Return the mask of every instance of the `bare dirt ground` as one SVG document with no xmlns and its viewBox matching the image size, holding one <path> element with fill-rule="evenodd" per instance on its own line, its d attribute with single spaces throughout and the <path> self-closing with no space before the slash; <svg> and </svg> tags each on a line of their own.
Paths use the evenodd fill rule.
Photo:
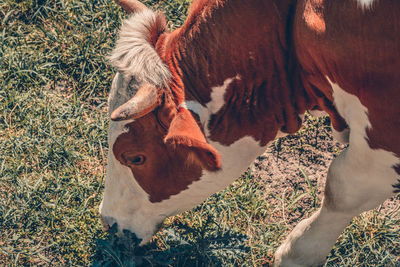
<svg viewBox="0 0 400 267">
<path fill-rule="evenodd" d="M 304 127 L 300 130 L 298 134 L 285 137 L 275 141 L 262 156 L 255 161 L 253 169 L 253 174 L 261 183 L 265 183 L 266 191 L 266 198 L 271 205 L 278 207 L 274 214 L 274 216 L 270 218 L 271 222 L 280 222 L 284 221 L 288 226 L 288 231 L 292 228 L 301 220 L 308 217 L 320 206 L 323 195 L 328 169 L 331 162 L 347 145 L 339 143 L 333 140 L 330 125 L 330 121 L 328 117 L 315 118 L 307 116 Z M 392 213 L 400 208 L 400 200 L 398 196 L 388 200 L 378 208 L 381 213 Z"/>
</svg>

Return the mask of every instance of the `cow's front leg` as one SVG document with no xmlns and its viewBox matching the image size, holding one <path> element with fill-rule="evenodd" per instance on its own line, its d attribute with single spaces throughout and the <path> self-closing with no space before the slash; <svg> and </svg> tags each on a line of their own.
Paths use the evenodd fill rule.
<svg viewBox="0 0 400 267">
<path fill-rule="evenodd" d="M 337 238 L 353 217 L 358 215 L 362 212 L 374 208 L 393 194 L 393 185 L 396 181 L 397 174 L 392 167 L 399 160 L 392 153 L 382 150 L 377 150 L 363 151 L 349 147 L 333 161 L 329 169 L 325 191 L 324 201 L 321 208 L 309 218 L 302 221 L 296 226 L 275 254 L 275 266 L 317 266 L 324 263 L 325 259 L 335 242 Z"/>
</svg>

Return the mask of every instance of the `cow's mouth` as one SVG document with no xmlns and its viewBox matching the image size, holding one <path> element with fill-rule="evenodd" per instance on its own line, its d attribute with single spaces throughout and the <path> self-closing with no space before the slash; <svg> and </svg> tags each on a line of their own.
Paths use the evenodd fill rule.
<svg viewBox="0 0 400 267">
<path fill-rule="evenodd" d="M 117 222 L 113 217 L 109 216 L 102 216 L 101 214 L 100 219 L 101 223 L 104 231 L 109 233 L 110 234 L 117 234 L 118 232 L 122 233 L 122 231 L 118 231 L 119 227 Z"/>
</svg>

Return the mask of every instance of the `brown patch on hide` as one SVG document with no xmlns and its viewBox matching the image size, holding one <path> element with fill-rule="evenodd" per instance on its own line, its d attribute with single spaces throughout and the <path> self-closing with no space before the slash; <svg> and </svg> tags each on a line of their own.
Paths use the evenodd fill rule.
<svg viewBox="0 0 400 267">
<path fill-rule="evenodd" d="M 175 100 L 178 104 L 186 100 L 195 100 L 204 106 L 211 101 L 211 91 L 213 87 L 221 86 L 226 79 L 237 77 L 230 85 L 225 94 L 225 104 L 219 112 L 213 115 L 209 125 L 210 139 L 225 145 L 229 145 L 246 136 L 251 136 L 264 145 L 275 138 L 278 131 L 295 133 L 302 124 L 298 115 L 315 106 L 314 99 L 309 98 L 301 84 L 296 84 L 301 78 L 292 72 L 296 67 L 296 63 L 292 62 L 291 51 L 286 45 L 289 19 L 281 17 L 290 13 L 286 10 L 292 5 L 292 1 L 282 1 L 278 2 L 261 0 L 239 1 L 208 1 L 200 0 L 193 2 L 187 20 L 181 29 L 176 30 L 166 37 L 160 55 L 171 71 L 172 77 L 170 87 Z"/>
<path fill-rule="evenodd" d="M 301 14 L 307 13 L 307 5 L 318 0 L 307 0 L 299 4 L 294 28 L 296 51 L 303 70 L 303 82 L 306 87 L 311 87 L 322 102 L 326 101 L 333 103 L 332 90 L 325 77 L 329 77 L 331 81 L 347 92 L 358 97 L 360 101 L 368 110 L 368 118 L 371 124 L 367 131 L 369 146 L 373 149 L 381 149 L 392 152 L 400 157 L 400 144 L 399 140 L 400 132 L 400 34 L 400 1 L 375 1 L 372 9 L 362 9 L 356 1 L 322 1 L 326 29 L 322 34 L 310 28 L 308 23 Z M 345 126 L 337 118 L 333 117 L 332 121 L 335 129 Z M 394 168 L 399 174 L 399 167 Z"/>
<path fill-rule="evenodd" d="M 176 112 L 175 104 L 166 104 L 161 108 L 149 114 L 126 125 L 129 131 L 120 135 L 112 147 L 115 158 L 124 165 L 130 168 L 135 179 L 141 187 L 148 195 L 151 202 L 159 202 L 179 193 L 184 190 L 195 181 L 199 180 L 202 174 L 202 168 L 198 160 L 194 160 L 193 150 L 190 146 L 181 145 L 177 146 L 163 143 L 164 138 L 167 133 L 164 125 L 169 125 Z M 146 160 L 139 165 L 134 161 L 139 157 Z"/>
<path fill-rule="evenodd" d="M 324 4 L 323 6 L 323 4 L 324 0 L 307 0 L 305 6 L 304 15 L 304 19 L 307 25 L 318 33 L 320 34 L 325 32 L 326 28 L 325 21 L 323 17 Z"/>
</svg>

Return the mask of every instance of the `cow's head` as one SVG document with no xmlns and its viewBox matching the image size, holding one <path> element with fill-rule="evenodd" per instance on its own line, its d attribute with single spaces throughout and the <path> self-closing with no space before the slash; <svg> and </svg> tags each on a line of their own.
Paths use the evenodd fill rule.
<svg viewBox="0 0 400 267">
<path fill-rule="evenodd" d="M 146 243 L 156 231 L 158 225 L 167 217 L 191 208 L 205 200 L 210 195 L 224 188 L 240 175 L 263 149 L 252 138 L 244 138 L 228 147 L 208 140 L 204 133 L 208 118 L 203 116 L 203 121 L 185 106 L 179 103 L 169 89 L 171 74 L 159 55 L 156 48 L 169 33 L 165 32 L 166 23 L 163 16 L 148 9 L 137 1 L 120 1 L 120 5 L 133 15 L 123 23 L 116 47 L 112 55 L 111 60 L 118 71 L 114 79 L 109 99 L 109 106 L 112 121 L 109 130 L 109 149 L 104 197 L 100 207 L 100 211 L 105 228 L 117 222 L 119 230 L 126 229 L 132 231 Z"/>
</svg>

